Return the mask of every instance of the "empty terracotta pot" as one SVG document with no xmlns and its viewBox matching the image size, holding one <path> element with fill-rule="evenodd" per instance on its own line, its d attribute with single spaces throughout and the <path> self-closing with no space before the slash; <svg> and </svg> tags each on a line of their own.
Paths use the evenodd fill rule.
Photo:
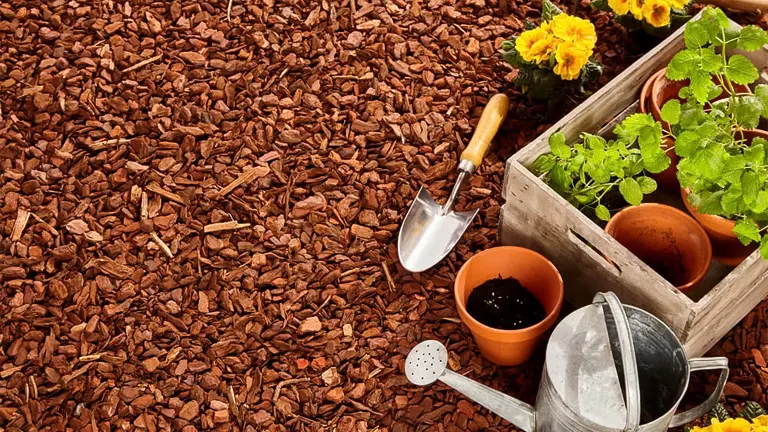
<svg viewBox="0 0 768 432">
<path fill-rule="evenodd" d="M 650 203 L 629 207 L 615 214 L 606 226 L 605 231 L 660 275 L 681 291 L 688 291 L 701 281 L 708 271 L 712 257 L 712 248 L 707 234 L 698 222 L 682 211 L 666 205 Z"/>
<path fill-rule="evenodd" d="M 682 198 L 685 205 L 688 210 L 703 227 L 710 239 L 714 253 L 714 258 L 718 261 L 729 266 L 737 266 L 753 252 L 757 247 L 756 242 L 748 246 L 743 245 L 733 232 L 734 221 L 718 216 L 698 213 L 695 208 L 689 203 L 688 198 L 690 191 L 684 188 L 681 191 Z"/>
<path fill-rule="evenodd" d="M 530 358 L 543 334 L 555 323 L 561 309 L 563 298 L 563 282 L 560 274 L 553 264 L 543 256 L 529 249 L 509 246 L 503 246 L 485 250 L 470 258 L 461 268 L 456 277 L 454 294 L 459 315 L 470 331 L 482 355 L 492 362 L 504 366 L 520 365 Z M 467 299 L 473 290 L 488 280 L 501 277 L 516 279 L 539 300 L 545 310 L 546 318 L 537 324 L 527 328 L 516 330 L 502 330 L 489 327 L 474 319 L 466 310 Z"/>
</svg>

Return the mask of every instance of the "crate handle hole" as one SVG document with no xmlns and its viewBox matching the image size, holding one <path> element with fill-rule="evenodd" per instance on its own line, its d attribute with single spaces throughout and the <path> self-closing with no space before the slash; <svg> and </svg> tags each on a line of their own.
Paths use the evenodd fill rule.
<svg viewBox="0 0 768 432">
<path fill-rule="evenodd" d="M 609 258 L 601 251 L 583 236 L 570 228 L 568 230 L 568 239 L 583 252 L 611 273 L 617 277 L 621 275 L 622 271 L 618 264 Z"/>
</svg>

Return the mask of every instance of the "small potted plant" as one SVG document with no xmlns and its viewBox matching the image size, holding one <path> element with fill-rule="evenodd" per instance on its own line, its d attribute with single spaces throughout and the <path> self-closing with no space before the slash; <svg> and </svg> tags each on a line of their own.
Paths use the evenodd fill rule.
<svg viewBox="0 0 768 432">
<path fill-rule="evenodd" d="M 768 148 L 768 133 L 757 128 L 761 118 L 768 116 L 768 85 L 758 85 L 753 94 L 737 91 L 736 85 L 748 86 L 758 79 L 758 71 L 746 57 L 738 54 L 727 56 L 727 48 L 734 46 L 744 50 L 756 50 L 768 41 L 766 32 L 754 26 L 745 27 L 739 32 L 731 32 L 725 15 L 718 9 L 705 9 L 702 19 L 688 24 L 685 33 L 687 48 L 676 55 L 667 67 L 666 77 L 676 81 L 688 80 L 688 85 L 681 88 L 679 94 L 684 103 L 674 98 L 663 105 L 660 116 L 668 127 L 664 134 L 674 142 L 674 152 L 680 159 L 676 166 L 685 206 L 704 227 L 711 239 L 716 259 L 730 265 L 738 265 L 759 243 L 762 256 L 768 260 L 768 236 L 764 235 L 768 227 L 768 167 L 766 155 Z"/>
<path fill-rule="evenodd" d="M 643 196 L 657 190 L 657 181 L 645 174 L 662 172 L 670 165 L 670 159 L 660 146 L 662 132 L 660 123 L 647 114 L 635 114 L 625 119 L 614 130 L 617 139 L 608 140 L 592 134 L 583 133 L 581 141 L 569 147 L 562 132 L 549 136 L 550 152 L 542 155 L 534 163 L 530 169 L 573 205 L 589 216 L 605 221 L 611 219 L 611 211 L 619 210 L 627 204 L 638 205 L 642 202 Z"/>
<path fill-rule="evenodd" d="M 686 100 L 692 98 L 701 104 L 705 104 L 731 97 L 749 94 L 750 90 L 748 86 L 758 78 L 758 71 L 747 58 L 741 55 L 726 56 L 729 48 L 737 48 L 743 51 L 756 51 L 768 42 L 768 36 L 765 31 L 754 25 L 745 26 L 739 32 L 730 28 L 728 19 L 720 9 L 708 7 L 704 11 L 700 20 L 690 22 L 686 27 L 684 33 L 686 48 L 675 55 L 667 67 L 653 75 L 646 83 L 641 92 L 640 105 L 642 111 L 652 113 L 657 120 L 661 120 L 661 107 L 671 99 Z"/>
<path fill-rule="evenodd" d="M 562 13 L 550 0 L 544 0 L 542 4 L 542 23 L 537 27 L 527 22 L 526 31 L 502 44 L 502 57 L 519 71 L 514 81 L 515 86 L 532 99 L 556 101 L 564 95 L 581 96 L 586 95 L 585 85 L 597 79 L 602 72 L 602 67 L 591 59 L 597 38 L 594 26 L 590 21 Z"/>
</svg>

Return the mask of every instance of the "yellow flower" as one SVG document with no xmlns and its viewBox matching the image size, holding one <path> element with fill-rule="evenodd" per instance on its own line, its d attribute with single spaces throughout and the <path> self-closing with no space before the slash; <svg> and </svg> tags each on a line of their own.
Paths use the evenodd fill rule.
<svg viewBox="0 0 768 432">
<path fill-rule="evenodd" d="M 558 75 L 564 80 L 573 80 L 579 77 L 582 67 L 589 61 L 590 51 L 586 49 L 582 45 L 571 42 L 563 42 L 558 47 L 556 53 L 556 59 L 557 63 L 553 70 Z"/>
<path fill-rule="evenodd" d="M 642 9 L 645 20 L 654 27 L 663 27 L 669 25 L 670 21 L 670 5 L 667 0 L 647 0 Z"/>
<path fill-rule="evenodd" d="M 670 0 L 670 4 L 672 8 L 677 9 L 683 9 L 687 6 L 688 2 L 688 0 Z"/>
<path fill-rule="evenodd" d="M 629 5 L 629 9 L 635 19 L 639 20 L 643 20 L 643 13 L 642 13 L 644 1 L 642 0 L 629 0 L 630 4 Z"/>
<path fill-rule="evenodd" d="M 534 43 L 530 50 L 530 54 L 536 63 L 541 63 L 549 60 L 551 54 L 555 52 L 560 42 L 556 39 L 549 35 L 547 38 Z"/>
<path fill-rule="evenodd" d="M 712 432 L 712 426 L 709 426 L 705 428 L 703 428 L 696 426 L 698 427 L 693 427 L 691 430 L 691 432 Z"/>
<path fill-rule="evenodd" d="M 518 51 L 525 61 L 532 62 L 538 62 L 537 57 L 541 50 L 541 44 L 537 45 L 537 43 L 546 41 L 552 37 L 546 31 L 540 28 L 524 31 L 517 39 L 515 46 Z"/>
<path fill-rule="evenodd" d="M 768 415 L 762 415 L 753 419 L 753 423 L 757 426 L 768 426 Z"/>
<path fill-rule="evenodd" d="M 628 13 L 630 8 L 630 0 L 608 0 L 608 5 L 616 14 L 620 15 L 624 15 Z"/>
<path fill-rule="evenodd" d="M 587 20 L 565 14 L 560 14 L 553 18 L 550 24 L 552 32 L 554 36 L 567 42 L 572 42 L 580 45 L 589 50 L 593 49 L 596 43 L 597 39 L 595 28 L 591 22 Z"/>
<path fill-rule="evenodd" d="M 722 422 L 716 419 L 712 419 L 712 432 L 750 432 L 751 428 L 751 424 L 746 420 L 742 418 L 734 419 L 730 418 Z"/>
</svg>

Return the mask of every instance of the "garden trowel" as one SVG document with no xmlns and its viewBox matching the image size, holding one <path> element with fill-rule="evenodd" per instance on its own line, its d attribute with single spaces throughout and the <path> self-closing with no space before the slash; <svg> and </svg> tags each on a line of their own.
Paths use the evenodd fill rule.
<svg viewBox="0 0 768 432">
<path fill-rule="evenodd" d="M 468 147 L 462 152 L 458 169 L 459 173 L 452 191 L 445 204 L 441 206 L 431 196 L 425 187 L 421 187 L 403 222 L 398 239 L 398 256 L 403 267 L 412 272 L 420 272 L 430 268 L 442 260 L 456 245 L 478 211 L 458 212 L 452 210 L 463 184 L 480 164 L 492 140 L 503 121 L 509 107 L 509 98 L 503 94 L 496 94 L 488 101 Z"/>
</svg>

